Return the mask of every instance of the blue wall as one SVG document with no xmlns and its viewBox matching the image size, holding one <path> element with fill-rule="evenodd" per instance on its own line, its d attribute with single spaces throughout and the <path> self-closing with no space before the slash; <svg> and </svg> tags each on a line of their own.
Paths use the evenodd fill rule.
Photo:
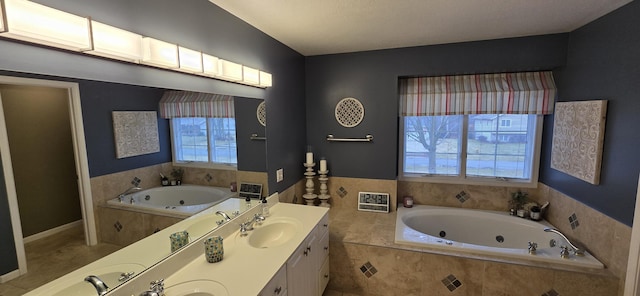
<svg viewBox="0 0 640 296">
<path fill-rule="evenodd" d="M 553 118 L 549 117 L 545 122 L 542 162 L 540 180 L 544 183 L 627 225 L 632 226 L 635 203 L 636 190 L 640 168 L 640 134 L 638 130 L 640 123 L 640 98 L 640 58 L 639 54 L 640 40 L 640 2 L 635 1 L 571 33 L 569 40 L 566 66 L 555 73 L 559 91 L 558 101 L 608 100 L 608 107 L 600 185 L 592 185 L 563 173 L 549 167 L 553 122 Z"/>
<path fill-rule="evenodd" d="M 267 172 L 266 159 L 266 141 L 250 140 L 250 134 L 257 133 L 259 137 L 265 137 L 265 127 L 261 125 L 257 119 L 256 111 L 258 106 L 264 100 L 236 97 L 234 103 L 236 127 L 236 138 L 238 161 L 238 170 L 242 171 Z"/>
<path fill-rule="evenodd" d="M 306 79 L 307 140 L 316 154 L 327 158 L 332 176 L 383 179 L 395 179 L 397 175 L 398 112 L 397 91 L 397 78 L 403 76 L 425 76 L 539 70 L 553 70 L 559 90 L 559 101 L 605 99 L 609 100 L 601 181 L 600 185 L 594 186 L 550 168 L 550 159 L 553 117 L 545 116 L 540 181 L 574 198 L 627 225 L 632 225 L 640 160 L 637 152 L 640 142 L 637 130 L 640 105 L 637 95 L 640 91 L 640 60 L 637 53 L 640 46 L 640 4 L 635 1 L 569 34 L 562 34 L 365 52 L 307 57 Z M 365 108 L 365 118 L 361 124 L 353 128 L 343 128 L 334 119 L 335 104 L 344 97 L 354 97 L 361 100 Z M 330 143 L 325 140 L 327 133 L 340 137 L 362 137 L 368 133 L 374 136 L 374 143 Z"/>
<path fill-rule="evenodd" d="M 397 172 L 398 120 L 398 77 L 423 75 L 428 76 L 462 74 L 544 70 L 554 69 L 565 65 L 567 34 L 552 35 L 430 46 L 321 56 L 307 57 L 306 80 L 307 140 L 318 157 L 326 156 L 331 176 L 382 179 L 396 179 Z M 358 126 L 351 128 L 344 128 L 335 121 L 334 110 L 336 103 L 344 97 L 355 97 L 363 103 L 365 110 L 364 120 Z M 368 134 L 373 134 L 375 140 L 371 143 L 332 143 L 325 141 L 327 134 L 333 134 L 337 137 L 354 137 L 361 138 Z"/>
</svg>

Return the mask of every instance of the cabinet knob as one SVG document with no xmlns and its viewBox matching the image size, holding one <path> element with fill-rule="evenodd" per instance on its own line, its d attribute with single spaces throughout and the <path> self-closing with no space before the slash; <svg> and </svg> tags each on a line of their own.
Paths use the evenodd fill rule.
<svg viewBox="0 0 640 296">
<path fill-rule="evenodd" d="M 308 251 L 306 250 L 302 253 L 306 256 L 308 256 Z"/>
<path fill-rule="evenodd" d="M 307 247 L 307 251 L 311 252 L 311 247 L 309 247 L 311 246 Z"/>
<path fill-rule="evenodd" d="M 324 277 L 325 278 L 329 278 L 329 274 L 325 274 Z"/>
<path fill-rule="evenodd" d="M 328 227 L 328 224 L 323 224 L 323 227 Z"/>
<path fill-rule="evenodd" d="M 278 295 L 279 295 L 282 290 L 282 287 L 280 286 L 278 286 L 275 290 L 274 292 Z"/>
<path fill-rule="evenodd" d="M 328 250 L 329 248 L 330 247 L 326 246 L 325 245 L 324 250 Z"/>
</svg>

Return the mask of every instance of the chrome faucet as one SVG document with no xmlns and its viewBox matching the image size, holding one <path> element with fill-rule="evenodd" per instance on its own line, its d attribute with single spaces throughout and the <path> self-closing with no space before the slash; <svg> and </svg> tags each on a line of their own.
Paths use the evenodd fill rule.
<svg viewBox="0 0 640 296">
<path fill-rule="evenodd" d="M 142 188 L 137 186 L 132 186 L 123 192 L 118 195 L 118 198 L 120 202 L 123 202 L 126 195 L 130 193 L 135 191 L 139 191 L 143 189 Z"/>
<path fill-rule="evenodd" d="M 97 291 L 97 294 L 100 296 L 104 295 L 107 293 L 108 287 L 105 283 L 96 276 L 92 275 L 88 275 L 84 280 L 90 283 L 94 286 Z"/>
<path fill-rule="evenodd" d="M 150 283 L 150 287 L 148 291 L 145 291 L 139 294 L 139 296 L 164 296 L 164 279 L 159 279 L 161 280 L 153 281 Z"/>
<path fill-rule="evenodd" d="M 561 252 L 560 254 L 561 258 L 568 259 L 569 257 L 569 251 L 567 246 L 561 246 L 560 249 L 561 247 Z"/>
<path fill-rule="evenodd" d="M 249 221 L 240 224 L 240 234 L 243 236 L 247 235 L 247 231 L 250 231 L 254 229 L 254 225 L 257 221 L 257 223 L 261 223 L 265 221 L 265 217 L 261 215 L 256 213 L 253 218 Z"/>
<path fill-rule="evenodd" d="M 556 229 L 554 228 L 547 228 L 549 227 L 545 228 L 544 229 L 545 232 L 551 232 L 557 234 L 563 238 L 570 246 L 572 249 L 571 251 L 577 256 L 584 256 L 585 251 L 584 248 L 582 248 L 578 247 L 571 242 L 566 236 Z M 565 257 L 563 256 L 563 258 L 567 258 Z M 561 254 L 562 256 L 562 251 Z"/>
<path fill-rule="evenodd" d="M 222 216 L 224 218 L 224 222 L 227 222 L 231 220 L 231 217 L 229 215 L 222 211 L 218 211 L 214 214 Z"/>
<path fill-rule="evenodd" d="M 529 241 L 528 244 L 528 250 L 529 254 L 534 255 L 536 255 L 537 249 L 537 243 Z"/>
</svg>

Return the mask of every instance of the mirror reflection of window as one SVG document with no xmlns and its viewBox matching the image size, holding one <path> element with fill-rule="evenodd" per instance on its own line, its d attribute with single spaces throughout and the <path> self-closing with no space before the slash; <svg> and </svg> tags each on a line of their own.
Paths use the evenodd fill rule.
<svg viewBox="0 0 640 296">
<path fill-rule="evenodd" d="M 237 156 L 236 139 L 235 118 L 208 118 L 197 117 L 193 118 L 173 118 L 171 121 L 173 133 L 172 137 L 175 154 L 174 162 L 197 162 L 228 165 L 237 166 Z"/>
</svg>

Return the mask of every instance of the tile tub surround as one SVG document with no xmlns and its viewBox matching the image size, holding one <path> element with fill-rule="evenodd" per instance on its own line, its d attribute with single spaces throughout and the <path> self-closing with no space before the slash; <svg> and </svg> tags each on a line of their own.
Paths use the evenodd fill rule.
<svg viewBox="0 0 640 296">
<path fill-rule="evenodd" d="M 609 271 L 620 279 L 620 287 L 624 286 L 631 233 L 631 228 L 569 197 L 542 183 L 538 183 L 538 187 L 533 189 L 520 189 L 524 192 L 529 193 L 529 197 L 539 203 L 551 202 L 545 218 L 558 229 L 571 239 L 585 245 L 591 254 L 603 262 Z M 398 196 L 413 195 L 415 204 L 423 204 L 441 206 L 470 208 L 488 210 L 507 210 L 511 192 L 515 192 L 518 188 L 427 183 L 398 181 Z M 462 204 L 456 197 L 461 191 L 465 191 L 471 197 Z M 579 226 L 572 228 L 572 222 L 570 218 L 575 216 L 579 222 Z"/>
<path fill-rule="evenodd" d="M 133 180 L 139 180 L 141 188 L 149 188 L 161 186 L 159 173 L 161 173 L 170 178 L 170 173 L 173 167 L 172 163 L 161 164 L 105 175 L 91 178 L 91 190 L 96 220 L 97 235 L 100 241 L 105 235 L 101 233 L 103 229 L 110 231 L 113 223 L 105 223 L 100 216 L 104 211 L 99 209 L 99 206 L 105 205 L 107 200 L 112 199 L 125 190 L 133 185 Z M 267 187 L 267 174 L 260 172 L 237 171 L 231 170 L 221 170 L 197 168 L 183 168 L 185 171 L 183 181 L 184 184 L 188 184 L 223 187 L 228 188 L 231 182 L 235 182 L 244 181 L 254 183 L 261 183 Z M 109 240 L 107 241 L 121 245 L 128 245 L 133 239 L 123 237 L 116 240 Z M 143 226 L 136 226 L 142 232 L 149 234 L 148 228 L 140 228 Z M 159 224 L 161 229 L 166 222 L 160 220 Z M 263 186 L 263 192 L 268 194 L 268 188 Z M 113 234 L 107 234 L 107 237 L 113 237 Z M 166 220 L 162 218 L 155 218 L 157 219 Z M 149 217 L 147 220 L 154 219 Z M 152 228 L 154 231 L 157 227 Z"/>
<path fill-rule="evenodd" d="M 395 212 L 387 214 L 352 211 L 342 211 L 331 209 L 330 216 L 331 280 L 327 289 L 357 295 L 522 295 L 542 295 L 552 290 L 561 295 L 618 295 L 619 279 L 607 271 L 596 273 L 585 273 L 573 271 L 556 270 L 535 266 L 526 266 L 523 262 L 509 263 L 488 261 L 477 258 L 465 258 L 456 254 L 448 255 L 439 254 L 423 248 L 400 245 L 394 243 Z M 368 263 L 375 268 L 376 273 L 368 276 L 361 268 Z"/>
<path fill-rule="evenodd" d="M 127 246 L 140 240 L 156 232 L 183 220 L 183 218 L 177 218 L 159 215 L 150 214 L 122 209 L 117 209 L 100 206 L 98 208 L 98 217 L 97 226 L 101 229 L 99 238 L 100 242 L 114 244 L 122 247 Z"/>
</svg>

